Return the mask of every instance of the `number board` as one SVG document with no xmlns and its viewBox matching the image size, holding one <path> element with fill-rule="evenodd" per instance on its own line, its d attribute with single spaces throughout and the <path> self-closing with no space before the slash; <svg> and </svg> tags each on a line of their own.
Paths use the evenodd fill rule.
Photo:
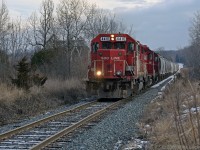
<svg viewBox="0 0 200 150">
<path fill-rule="evenodd" d="M 116 41 L 126 41 L 126 37 L 116 37 Z"/>
<path fill-rule="evenodd" d="M 110 41 L 110 37 L 101 37 L 100 40 L 103 41 Z"/>
</svg>

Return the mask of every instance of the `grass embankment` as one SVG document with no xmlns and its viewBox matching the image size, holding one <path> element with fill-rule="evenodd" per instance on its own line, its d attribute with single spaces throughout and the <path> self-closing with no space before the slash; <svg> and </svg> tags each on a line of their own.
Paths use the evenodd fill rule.
<svg viewBox="0 0 200 150">
<path fill-rule="evenodd" d="M 200 89 L 199 82 L 194 81 L 190 81 L 184 78 L 179 80 L 174 84 L 167 88 L 163 94 L 163 97 L 155 100 L 149 105 L 145 111 L 143 118 L 140 123 L 140 127 L 142 134 L 146 137 L 149 142 L 150 140 L 151 149 L 177 149 L 175 150 L 182 149 L 200 149 L 200 106 Z"/>
<path fill-rule="evenodd" d="M 36 115 L 57 107 L 63 105 L 78 102 L 81 98 L 85 97 L 84 83 L 77 79 L 73 79 L 65 81 L 57 80 L 53 80 L 49 79 L 45 84 L 43 87 L 32 87 L 28 92 L 23 90 L 20 90 L 13 86 L 9 86 L 5 84 L 0 84 L 0 125 L 2 125 L 10 123 L 23 118 Z"/>
</svg>

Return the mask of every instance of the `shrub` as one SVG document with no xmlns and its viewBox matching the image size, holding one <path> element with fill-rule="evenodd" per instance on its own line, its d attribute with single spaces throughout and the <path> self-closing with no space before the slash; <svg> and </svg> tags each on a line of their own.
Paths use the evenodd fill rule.
<svg viewBox="0 0 200 150">
<path fill-rule="evenodd" d="M 55 52 L 51 50 L 42 50 L 37 52 L 36 52 L 31 59 L 31 65 L 34 66 L 40 66 L 45 64 L 45 63 L 49 64 L 50 63 L 52 58 L 56 55 L 54 55 Z"/>
<path fill-rule="evenodd" d="M 31 69 L 30 65 L 27 61 L 27 58 L 25 57 L 23 57 L 21 61 L 20 60 L 16 68 L 17 72 L 17 77 L 16 79 L 12 79 L 12 83 L 18 87 L 19 88 L 25 89 L 27 90 L 34 85 L 41 86 L 46 82 L 47 78 L 46 76 L 41 76 L 38 74 L 31 74 Z"/>
</svg>

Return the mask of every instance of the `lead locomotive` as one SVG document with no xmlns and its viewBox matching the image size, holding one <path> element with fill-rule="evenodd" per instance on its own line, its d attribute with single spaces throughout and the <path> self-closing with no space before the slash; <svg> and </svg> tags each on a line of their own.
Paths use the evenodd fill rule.
<svg viewBox="0 0 200 150">
<path fill-rule="evenodd" d="M 88 68 L 88 77 L 86 86 L 88 94 L 97 94 L 101 98 L 124 98 L 129 96 L 133 93 L 136 93 L 145 88 L 153 84 L 171 74 L 175 73 L 178 69 L 178 65 L 168 60 L 151 50 L 150 50 L 148 46 L 142 44 L 138 41 L 131 37 L 127 34 L 122 34 L 100 34 L 91 41 L 91 60 L 90 65 Z"/>
</svg>

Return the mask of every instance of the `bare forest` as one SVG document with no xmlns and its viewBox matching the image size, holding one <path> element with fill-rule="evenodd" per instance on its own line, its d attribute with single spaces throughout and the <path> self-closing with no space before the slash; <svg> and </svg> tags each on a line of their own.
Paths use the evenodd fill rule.
<svg viewBox="0 0 200 150">
<path fill-rule="evenodd" d="M 0 80 L 9 82 L 9 78 L 12 78 L 16 75 L 13 67 L 18 61 L 24 57 L 26 57 L 28 62 L 30 62 L 32 71 L 37 71 L 48 76 L 49 78 L 64 79 L 70 79 L 71 77 L 84 78 L 86 75 L 90 40 L 99 33 L 128 32 L 121 20 L 120 22 L 115 15 L 107 10 L 100 9 L 94 4 L 90 4 L 83 0 L 61 0 L 59 4 L 55 6 L 52 0 L 44 0 L 41 4 L 40 8 L 25 20 L 20 18 L 11 18 L 9 15 L 9 8 L 7 8 L 6 4 L 2 2 L 0 9 L 0 59 L 1 57 L 0 66 Z"/>
<path fill-rule="evenodd" d="M 33 12 L 30 16 L 25 19 L 20 17 L 12 18 L 9 13 L 9 9 L 3 0 L 0 5 L 0 120 L 0 124 L 6 123 L 19 116 L 33 115 L 37 112 L 41 112 L 58 106 L 64 104 L 73 103 L 85 96 L 83 79 L 87 77 L 87 68 L 89 60 L 90 44 L 91 39 L 99 33 L 131 32 L 131 28 L 127 30 L 123 22 L 118 19 L 117 16 L 110 11 L 99 8 L 97 5 L 89 3 L 85 0 L 61 0 L 56 6 L 52 0 L 44 0 L 41 3 L 37 11 Z"/>
</svg>

